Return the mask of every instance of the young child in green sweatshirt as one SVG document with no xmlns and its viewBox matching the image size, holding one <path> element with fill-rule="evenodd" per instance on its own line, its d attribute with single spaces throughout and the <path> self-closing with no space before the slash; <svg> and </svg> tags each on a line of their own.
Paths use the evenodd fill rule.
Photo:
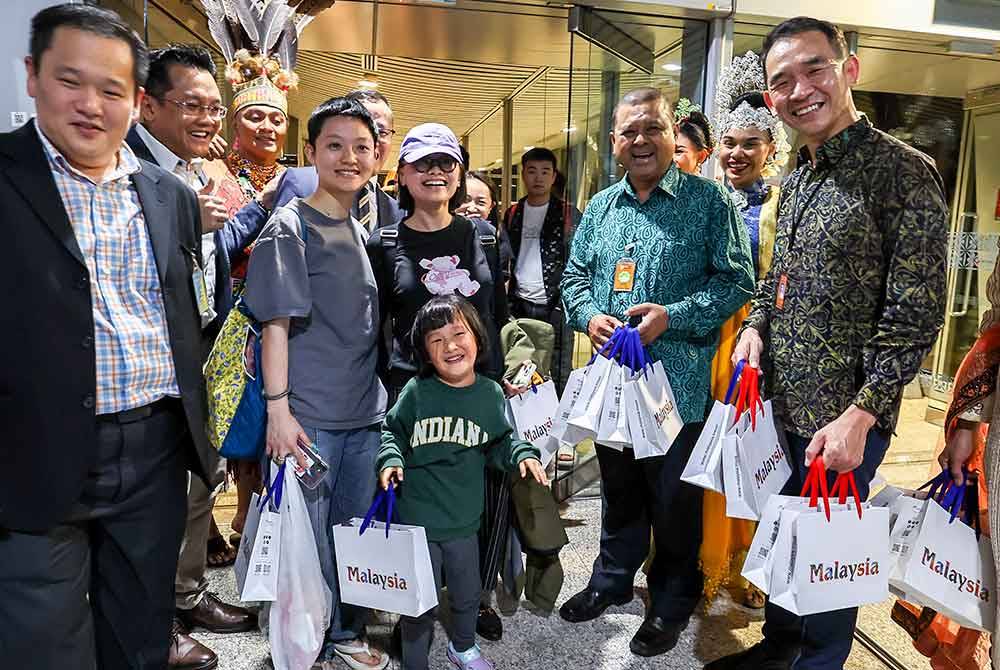
<svg viewBox="0 0 1000 670">
<path fill-rule="evenodd" d="M 505 417 L 503 392 L 495 382 L 475 372 L 475 363 L 483 357 L 488 340 L 475 308 L 466 299 L 454 295 L 434 297 L 420 309 L 410 334 L 421 365 L 420 373 L 404 387 L 394 407 L 386 416 L 376 465 L 383 488 L 394 478 L 400 485 L 396 506 L 400 523 L 425 527 L 437 588 L 441 587 L 443 570 L 448 588 L 453 634 L 447 651 L 449 661 L 461 670 L 492 670 L 494 665 L 483 657 L 474 638 L 481 591 L 477 536 L 484 504 L 484 469 L 487 464 L 547 483 L 537 448 L 516 438 Z M 407 670 L 426 670 L 434 625 L 434 609 L 417 618 L 401 618 L 403 666 Z"/>
</svg>

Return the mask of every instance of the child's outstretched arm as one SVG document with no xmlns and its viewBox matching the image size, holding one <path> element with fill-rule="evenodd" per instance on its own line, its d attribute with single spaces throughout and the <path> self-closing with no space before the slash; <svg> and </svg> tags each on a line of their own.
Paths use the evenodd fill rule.
<svg viewBox="0 0 1000 670">
<path fill-rule="evenodd" d="M 383 489 L 388 488 L 388 482 L 394 476 L 398 482 L 403 482 L 404 454 L 409 447 L 414 418 L 413 413 L 412 393 L 408 393 L 412 387 L 408 384 L 404 389 L 393 408 L 387 414 L 383 423 L 381 435 L 381 446 L 376 458 L 376 472 L 378 476 L 379 482 Z"/>
</svg>

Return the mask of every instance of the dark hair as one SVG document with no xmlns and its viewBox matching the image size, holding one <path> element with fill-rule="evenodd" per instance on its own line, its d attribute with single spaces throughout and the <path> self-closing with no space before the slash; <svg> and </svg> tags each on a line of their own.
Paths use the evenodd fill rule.
<svg viewBox="0 0 1000 670">
<path fill-rule="evenodd" d="M 378 130 L 374 120 L 371 115 L 359 101 L 346 97 L 335 97 L 323 102 L 313 110 L 307 123 L 307 142 L 315 148 L 315 143 L 322 131 L 323 126 L 328 119 L 336 117 L 346 117 L 355 118 L 363 122 L 371 134 L 374 142 L 378 143 Z"/>
<path fill-rule="evenodd" d="M 476 365 L 485 360 L 489 344 L 485 327 L 475 307 L 463 297 L 456 294 L 436 296 L 423 305 L 416 316 L 409 335 L 412 348 L 415 351 L 420 368 L 418 373 L 420 377 L 430 377 L 436 373 L 425 344 L 425 338 L 428 333 L 452 323 L 459 319 L 464 320 L 472 332 L 477 348 Z"/>
<path fill-rule="evenodd" d="M 145 85 L 149 66 L 148 50 L 142 40 L 114 11 L 85 4 L 67 3 L 46 8 L 35 14 L 31 21 L 29 44 L 29 50 L 35 72 L 39 72 L 43 53 L 50 48 L 53 36 L 57 28 L 63 27 L 88 32 L 99 36 L 122 41 L 129 45 L 133 58 L 133 77 L 137 88 Z"/>
<path fill-rule="evenodd" d="M 461 206 L 464 202 L 467 194 L 466 183 L 466 167 L 460 163 L 456 168 L 459 172 L 459 183 L 455 193 L 449 201 L 448 206 L 449 212 L 453 212 Z M 411 213 L 415 210 L 415 202 L 409 190 L 404 183 L 400 183 L 398 187 L 398 195 L 397 200 L 401 209 Z M 405 163 L 401 161 L 399 165 L 400 170 Z"/>
<path fill-rule="evenodd" d="M 497 228 L 498 224 L 499 190 L 495 182 L 489 174 L 484 171 L 470 171 L 466 173 L 466 193 L 468 190 L 468 183 L 469 179 L 474 179 L 484 184 L 489 191 L 492 202 L 492 206 L 490 211 L 487 215 L 487 219 Z"/>
<path fill-rule="evenodd" d="M 351 100 L 353 100 L 362 104 L 367 103 L 382 103 L 391 109 L 391 106 L 386 96 L 377 90 L 365 89 L 357 89 L 348 93 L 345 97 Z"/>
<path fill-rule="evenodd" d="M 175 65 L 207 72 L 214 78 L 216 74 L 216 66 L 209 51 L 203 47 L 183 44 L 169 44 L 168 46 L 154 50 L 149 53 L 149 69 L 145 87 L 147 95 L 160 100 L 173 86 L 170 77 L 170 67 Z"/>
<path fill-rule="evenodd" d="M 459 148 L 462 158 L 462 164 L 468 171 L 470 167 L 471 157 L 469 150 L 465 146 L 460 144 Z"/>
<path fill-rule="evenodd" d="M 554 173 L 558 167 L 556 155 L 550 149 L 543 147 L 534 147 L 522 155 L 521 160 L 521 169 L 523 170 L 528 162 L 532 161 L 543 162 L 551 162 Z"/>
<path fill-rule="evenodd" d="M 639 87 L 626 92 L 615 105 L 612 116 L 613 125 L 617 125 L 617 115 L 620 107 L 624 105 L 636 105 L 650 102 L 659 101 L 665 108 L 665 113 L 668 121 L 672 121 L 671 106 L 661 90 L 654 87 Z"/>
<path fill-rule="evenodd" d="M 676 128 L 677 132 L 684 135 L 699 150 L 706 150 L 711 153 L 714 149 L 714 141 L 712 135 L 710 123 L 707 118 L 702 112 L 695 110 L 677 123 Z"/>
<path fill-rule="evenodd" d="M 761 61 L 764 66 L 766 77 L 766 62 L 768 54 L 778 40 L 807 32 L 820 32 L 825 36 L 836 55 L 836 59 L 845 59 L 848 55 L 848 47 L 846 39 L 839 27 L 827 21 L 810 17 L 801 16 L 786 20 L 775 27 L 767 34 L 764 40 Z"/>
</svg>

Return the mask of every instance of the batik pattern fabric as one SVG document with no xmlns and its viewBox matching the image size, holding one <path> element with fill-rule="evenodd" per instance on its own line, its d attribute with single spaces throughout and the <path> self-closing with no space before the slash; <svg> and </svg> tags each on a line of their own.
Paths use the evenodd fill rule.
<svg viewBox="0 0 1000 670">
<path fill-rule="evenodd" d="M 717 347 L 720 326 L 752 295 L 753 270 L 746 228 L 724 187 L 709 180 L 684 173 L 672 164 L 646 200 L 641 203 L 627 177 L 595 195 L 590 201 L 574 238 L 561 286 L 563 304 L 570 327 L 585 333 L 591 318 L 603 313 L 625 321 L 625 310 L 646 301 L 665 306 L 669 317 L 668 329 L 646 348 L 652 359 L 663 362 L 684 422 L 704 421 L 709 398 L 711 362 Z M 616 263 L 625 256 L 636 263 L 634 285 L 631 291 L 613 291 Z"/>
<path fill-rule="evenodd" d="M 931 158 L 878 130 L 864 117 L 817 148 L 815 166 L 806 148 L 799 154 L 799 166 L 787 179 L 780 196 L 774 265 L 759 284 L 745 327 L 755 327 L 766 339 L 767 391 L 775 401 L 788 430 L 808 438 L 853 404 L 875 415 L 878 428 L 891 432 L 896 424 L 903 386 L 915 376 L 943 321 L 948 209 L 942 181 Z M 776 305 L 777 285 L 783 275 L 788 277 L 782 307 Z"/>
</svg>

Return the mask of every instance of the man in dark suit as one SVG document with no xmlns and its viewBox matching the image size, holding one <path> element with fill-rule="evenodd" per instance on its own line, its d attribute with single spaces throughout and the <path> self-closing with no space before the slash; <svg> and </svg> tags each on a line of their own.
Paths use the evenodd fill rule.
<svg viewBox="0 0 1000 670">
<path fill-rule="evenodd" d="M 382 190 L 377 183 L 377 177 L 373 177 L 366 188 L 360 192 L 352 213 L 369 233 L 376 228 L 398 223 L 404 216 L 396 200 Z M 382 170 L 391 150 L 392 140 L 395 133 L 393 112 L 386 97 L 377 91 L 364 89 L 351 92 L 346 97 L 361 103 L 373 117 L 379 130 L 378 145 L 379 158 L 377 163 L 376 174 Z M 318 187 L 318 177 L 314 166 L 287 169 L 279 179 L 274 205 L 283 206 L 294 197 L 309 197 Z"/>
<path fill-rule="evenodd" d="M 216 471 L 217 457 L 205 435 L 206 401 L 201 369 L 200 266 L 197 256 L 201 233 L 196 195 L 162 169 L 136 158 L 123 141 L 141 100 L 148 59 L 144 43 L 113 12 L 88 5 L 68 4 L 47 8 L 33 17 L 27 70 L 28 92 L 36 101 L 37 120 L 0 137 L 0 221 L 7 243 L 0 248 L 0 284 L 7 289 L 0 345 L 0 422 L 5 433 L 0 455 L 0 649 L 4 667 L 44 670 L 59 668 L 163 668 L 167 661 L 170 625 L 174 610 L 173 578 L 185 522 L 187 469 L 204 478 Z"/>
<path fill-rule="evenodd" d="M 226 112 L 215 77 L 215 66 L 210 53 L 205 48 L 174 44 L 150 52 L 150 62 L 141 109 L 141 121 L 130 130 L 126 140 L 136 155 L 170 172 L 196 193 L 209 183 L 201 168 L 201 161 L 209 152 L 211 140 L 218 132 Z M 200 626 L 214 633 L 233 633 L 256 629 L 256 615 L 243 608 L 226 603 L 207 590 L 207 547 L 217 489 L 208 489 L 196 476 L 189 479 L 187 523 L 181 547 L 175 583 L 177 618 L 173 628 L 174 641 L 170 648 L 169 667 L 175 670 L 198 670 L 217 660 L 214 652 L 187 633 Z M 232 220 L 226 220 L 226 210 L 217 197 L 198 193 L 203 228 L 216 230 L 203 232 L 198 248 L 206 275 L 206 287 L 216 315 L 203 321 L 204 353 L 208 352 L 232 303 L 230 260 L 257 237 L 264 219 L 254 215 L 263 208 L 255 201 L 248 205 L 250 214 L 239 212 Z M 225 477 L 225 464 L 221 460 L 217 478 Z"/>
</svg>

